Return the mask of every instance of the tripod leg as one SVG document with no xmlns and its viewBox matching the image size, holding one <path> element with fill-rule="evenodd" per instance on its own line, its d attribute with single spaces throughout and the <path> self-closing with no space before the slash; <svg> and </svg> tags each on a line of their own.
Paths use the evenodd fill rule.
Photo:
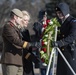
<svg viewBox="0 0 76 75">
<path fill-rule="evenodd" d="M 56 61 L 55 63 L 56 59 L 56 47 L 54 47 L 54 53 L 53 64 L 52 71 L 52 75 L 54 75 L 55 71 L 55 67 Z M 57 25 L 55 28 L 55 34 L 54 41 L 58 40 L 57 39 Z"/>
<path fill-rule="evenodd" d="M 55 73 L 55 65 L 57 64 L 56 61 L 57 54 L 56 56 L 57 52 L 56 54 L 56 48 L 54 48 L 54 52 L 53 63 L 52 71 L 52 75 L 56 74 Z"/>
<path fill-rule="evenodd" d="M 50 74 L 49 73 L 50 68 L 53 56 L 54 52 L 54 48 L 53 48 L 51 53 L 49 63 L 47 68 L 46 75 Z"/>
<path fill-rule="evenodd" d="M 57 49 L 58 51 L 66 63 L 74 75 L 76 75 L 75 71 L 73 69 L 65 57 L 62 53 L 58 47 Z"/>
</svg>

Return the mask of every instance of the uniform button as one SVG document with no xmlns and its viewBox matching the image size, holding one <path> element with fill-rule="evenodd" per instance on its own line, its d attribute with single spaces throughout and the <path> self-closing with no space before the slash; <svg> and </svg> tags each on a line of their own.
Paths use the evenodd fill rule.
<svg viewBox="0 0 76 75">
<path fill-rule="evenodd" d="M 62 48 L 62 51 L 64 51 L 64 48 Z"/>
<path fill-rule="evenodd" d="M 64 35 L 61 36 L 64 37 Z"/>
</svg>

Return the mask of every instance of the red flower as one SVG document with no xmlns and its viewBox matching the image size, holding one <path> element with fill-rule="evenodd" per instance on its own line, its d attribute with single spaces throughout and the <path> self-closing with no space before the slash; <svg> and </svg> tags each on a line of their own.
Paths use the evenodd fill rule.
<svg viewBox="0 0 76 75">
<path fill-rule="evenodd" d="M 45 59 L 41 58 L 42 62 L 45 62 Z"/>
<path fill-rule="evenodd" d="M 46 28 L 47 26 L 47 24 L 44 24 L 43 27 Z"/>
<path fill-rule="evenodd" d="M 46 48 L 42 48 L 42 49 L 45 53 L 47 50 Z"/>
<path fill-rule="evenodd" d="M 46 24 L 43 24 L 43 27 L 46 28 L 47 27 L 49 22 L 50 22 L 50 20 L 46 20 Z"/>
<path fill-rule="evenodd" d="M 47 23 L 51 21 L 50 20 L 46 20 Z"/>
<path fill-rule="evenodd" d="M 45 45 L 43 40 L 42 42 L 42 46 Z"/>
</svg>

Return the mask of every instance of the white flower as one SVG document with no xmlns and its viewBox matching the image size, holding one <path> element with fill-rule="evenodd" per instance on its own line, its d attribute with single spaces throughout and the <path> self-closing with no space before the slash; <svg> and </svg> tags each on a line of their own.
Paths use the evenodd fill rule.
<svg viewBox="0 0 76 75">
<path fill-rule="evenodd" d="M 45 63 L 41 64 L 44 66 L 47 66 L 47 64 Z"/>
<path fill-rule="evenodd" d="M 48 37 L 48 34 L 45 34 L 47 35 L 43 35 L 46 37 Z"/>
<path fill-rule="evenodd" d="M 44 42 L 45 45 L 47 45 L 47 42 Z"/>
<path fill-rule="evenodd" d="M 53 23 L 54 22 L 50 20 L 49 24 L 52 25 Z"/>
<path fill-rule="evenodd" d="M 41 56 L 44 58 L 46 58 L 46 55 L 44 54 Z"/>
<path fill-rule="evenodd" d="M 45 28 L 43 27 L 41 31 L 43 32 Z"/>
<path fill-rule="evenodd" d="M 40 51 L 41 54 L 44 54 L 44 51 Z"/>
</svg>

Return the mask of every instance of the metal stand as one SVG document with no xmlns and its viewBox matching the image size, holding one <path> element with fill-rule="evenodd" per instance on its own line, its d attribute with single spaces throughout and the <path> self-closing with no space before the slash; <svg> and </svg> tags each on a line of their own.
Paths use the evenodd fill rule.
<svg viewBox="0 0 76 75">
<path fill-rule="evenodd" d="M 56 74 L 55 73 L 54 67 L 56 62 L 55 63 L 56 53 L 59 52 L 62 57 L 71 71 L 73 74 L 74 75 L 76 75 L 75 71 L 73 69 L 65 57 L 61 51 L 58 47 L 54 47 L 52 50 L 50 57 L 49 62 L 46 73 L 46 75 L 49 75 L 50 65 L 51 67 L 52 60 L 53 58 L 53 64 L 52 71 L 52 75 Z M 55 33 L 55 40 L 56 42 L 57 34 L 57 28 L 56 26 Z"/>
</svg>

